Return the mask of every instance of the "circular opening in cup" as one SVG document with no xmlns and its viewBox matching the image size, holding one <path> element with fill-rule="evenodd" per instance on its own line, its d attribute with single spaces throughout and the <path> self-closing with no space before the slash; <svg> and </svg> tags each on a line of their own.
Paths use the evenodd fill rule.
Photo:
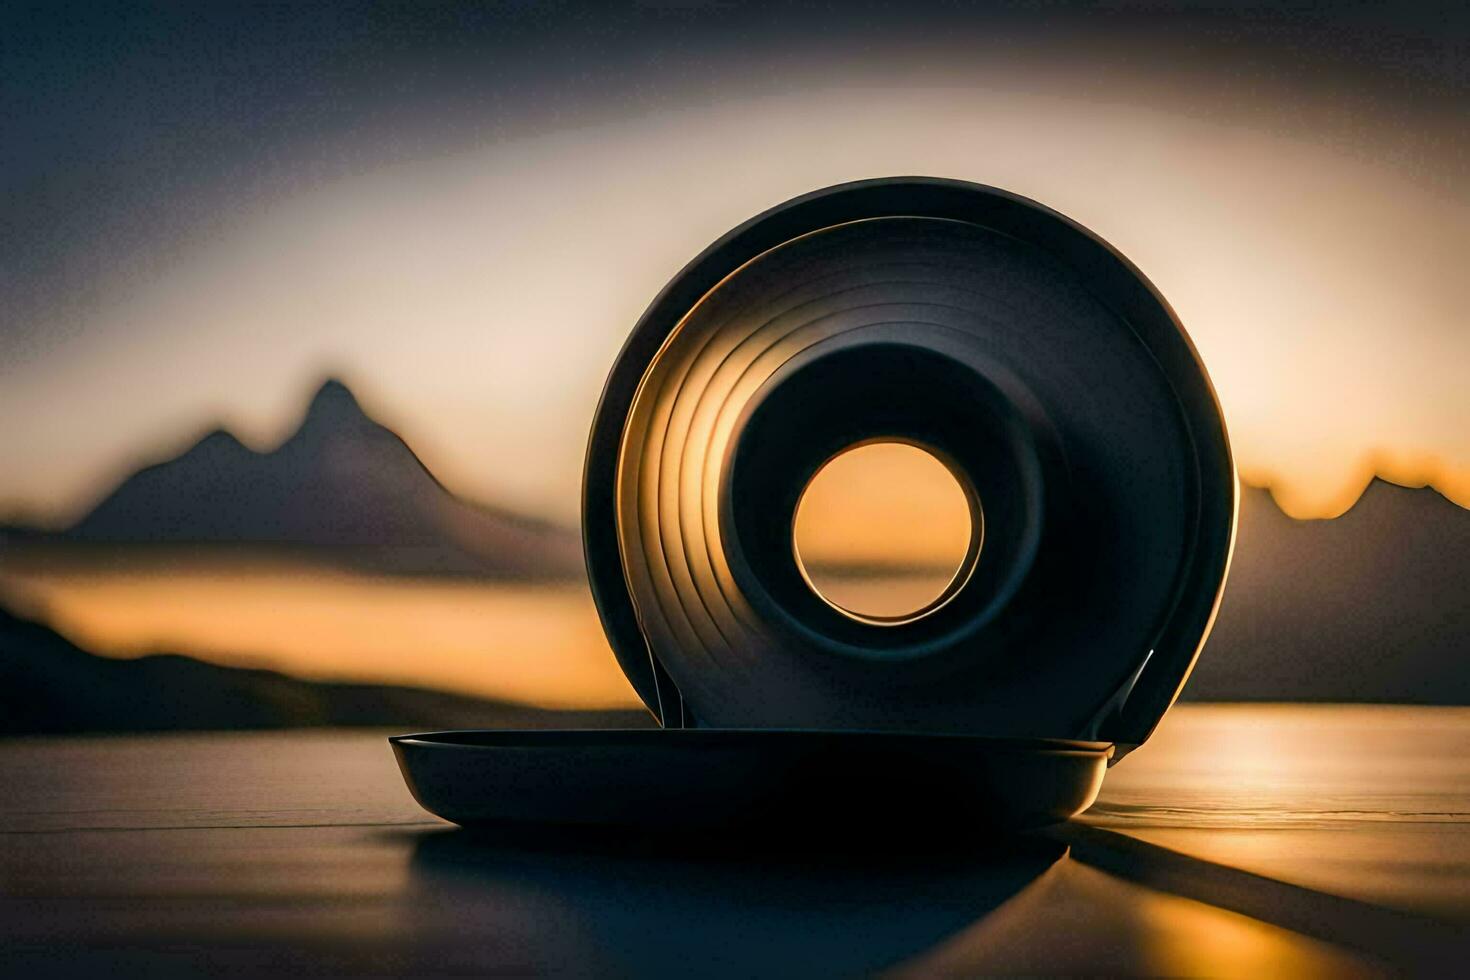
<svg viewBox="0 0 1470 980">
<path fill-rule="evenodd" d="M 932 452 L 912 444 L 892 441 L 870 441 L 847 448 L 824 464 L 807 485 L 799 501 L 793 527 L 793 550 L 802 576 L 817 595 L 844 614 L 866 622 L 887 625 L 906 623 L 933 611 L 954 595 L 970 576 L 979 553 L 983 527 L 981 506 L 969 483 Z"/>
</svg>

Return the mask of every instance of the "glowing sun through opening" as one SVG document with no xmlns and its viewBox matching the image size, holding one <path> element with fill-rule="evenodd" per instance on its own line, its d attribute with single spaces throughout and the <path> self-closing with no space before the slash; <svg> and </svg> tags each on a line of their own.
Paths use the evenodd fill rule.
<svg viewBox="0 0 1470 980">
<path fill-rule="evenodd" d="M 825 463 L 803 490 L 793 523 L 793 548 L 798 568 L 813 591 L 831 606 L 856 619 L 881 625 L 897 625 L 930 613 L 951 598 L 968 579 L 978 557 L 984 527 L 980 504 L 968 482 L 932 453 L 912 444 L 893 441 L 873 441 L 852 446 Z"/>
</svg>

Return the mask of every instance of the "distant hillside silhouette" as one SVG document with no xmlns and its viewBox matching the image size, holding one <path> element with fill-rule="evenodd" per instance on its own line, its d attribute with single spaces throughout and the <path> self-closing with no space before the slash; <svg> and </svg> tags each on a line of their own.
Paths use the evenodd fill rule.
<svg viewBox="0 0 1470 980">
<path fill-rule="evenodd" d="M 297 431 L 275 450 L 259 454 L 224 430 L 214 430 L 178 457 L 149 466 L 130 476 L 61 537 L 69 541 L 120 544 L 224 544 L 281 545 L 326 552 L 385 571 L 408 573 L 454 573 L 527 578 L 575 577 L 583 574 L 579 541 L 572 531 L 462 501 L 440 485 L 400 437 L 368 416 L 344 383 L 330 379 L 317 391 Z"/>
<path fill-rule="evenodd" d="M 308 682 L 269 671 L 220 667 L 178 655 L 157 655 L 118 661 L 90 654 L 44 626 L 17 617 L 0 608 L 0 735 L 109 731 L 113 732 L 197 729 L 282 728 L 328 725 L 391 725 L 420 730 L 463 727 L 648 727 L 652 718 L 640 711 L 567 711 L 545 710 L 418 689 L 375 685 Z"/>
<path fill-rule="evenodd" d="M 1375 479 L 1352 509 L 1337 519 L 1298 521 L 1286 516 L 1263 489 L 1243 487 L 1238 543 L 1218 622 L 1185 694 L 1194 700 L 1338 700 L 1470 704 L 1470 513 L 1431 489 L 1407 489 Z"/>
</svg>

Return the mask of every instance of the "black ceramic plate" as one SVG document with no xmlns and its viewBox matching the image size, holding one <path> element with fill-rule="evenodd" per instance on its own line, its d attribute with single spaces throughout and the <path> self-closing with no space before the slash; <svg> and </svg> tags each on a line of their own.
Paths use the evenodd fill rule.
<svg viewBox="0 0 1470 980">
<path fill-rule="evenodd" d="M 1203 365 L 1173 311 L 1142 274 L 1097 235 L 1040 204 L 995 188 L 949 180 L 908 177 L 855 182 L 789 200 L 726 234 L 674 278 L 638 322 L 612 370 L 594 421 L 585 469 L 583 529 L 591 586 L 611 645 L 632 684 L 665 727 L 951 732 L 992 736 L 1047 735 L 1115 742 L 1122 752 L 1144 740 L 1176 696 L 1210 627 L 1229 561 L 1236 485 L 1223 418 Z M 984 549 L 944 602 L 904 622 L 877 623 L 843 614 L 804 580 L 791 539 L 795 510 L 808 479 L 839 451 L 871 440 L 911 442 L 943 460 L 983 513 Z"/>
<path fill-rule="evenodd" d="M 555 824 L 687 832 L 772 830 L 784 834 L 907 827 L 1013 830 L 1059 822 L 1080 813 L 1094 801 L 1113 750 L 1110 744 L 1052 739 L 1009 739 L 927 734 L 687 729 L 675 730 L 467 731 L 398 736 L 390 739 L 406 782 L 421 806 L 455 824 Z"/>
</svg>

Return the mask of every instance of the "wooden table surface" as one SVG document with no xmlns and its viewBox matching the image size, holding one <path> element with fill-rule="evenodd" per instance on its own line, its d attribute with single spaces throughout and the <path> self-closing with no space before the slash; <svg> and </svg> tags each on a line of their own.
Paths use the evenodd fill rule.
<svg viewBox="0 0 1470 980">
<path fill-rule="evenodd" d="M 799 976 L 885 972 L 918 976 L 1000 973 L 1251 976 L 1458 972 L 1470 943 L 1470 709 L 1185 706 L 1173 711 L 1154 740 L 1110 772 L 1100 803 L 1079 821 L 1021 841 L 911 853 L 757 854 L 644 840 L 513 838 L 462 833 L 420 810 L 404 789 L 382 732 L 348 731 L 11 740 L 0 743 L 0 968 L 5 976 L 301 973 L 311 975 L 533 974 Z"/>
</svg>

